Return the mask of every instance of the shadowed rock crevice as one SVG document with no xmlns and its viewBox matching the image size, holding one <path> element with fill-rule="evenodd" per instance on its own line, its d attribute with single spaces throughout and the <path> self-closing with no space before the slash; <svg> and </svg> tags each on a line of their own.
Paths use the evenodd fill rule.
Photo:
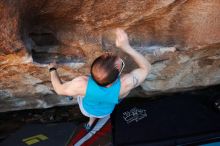
<svg viewBox="0 0 220 146">
<path fill-rule="evenodd" d="M 47 46 L 56 46 L 58 45 L 58 41 L 54 35 L 53 33 L 45 32 L 39 33 L 41 32 L 36 31 L 38 32 L 33 32 L 29 33 L 30 38 L 35 42 L 36 46 L 40 47 Z"/>
<path fill-rule="evenodd" d="M 43 64 L 47 64 L 51 62 L 55 61 L 59 64 L 64 64 L 68 66 L 74 67 L 74 64 L 81 63 L 85 63 L 85 56 L 83 51 L 80 46 L 74 46 L 69 43 L 62 42 L 62 37 L 59 36 L 59 33 L 61 33 L 71 24 L 65 21 L 68 20 L 67 15 L 57 15 L 56 11 L 56 7 L 59 8 L 61 3 L 48 2 L 47 0 L 43 1 L 37 1 L 35 0 L 28 4 L 25 0 L 19 3 L 23 5 L 21 12 L 21 17 L 20 34 L 26 48 L 26 52 L 31 56 L 34 63 Z M 53 5 L 53 9 L 47 9 L 49 5 Z"/>
</svg>

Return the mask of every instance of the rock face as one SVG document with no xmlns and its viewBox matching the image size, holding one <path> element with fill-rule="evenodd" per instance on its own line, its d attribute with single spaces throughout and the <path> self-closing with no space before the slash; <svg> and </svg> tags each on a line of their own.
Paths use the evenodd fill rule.
<svg viewBox="0 0 220 146">
<path fill-rule="evenodd" d="M 205 1 L 197 0 L 183 0 L 179 1 L 171 0 L 141 0 L 137 1 L 109 0 L 96 1 L 94 0 L 67 0 L 63 1 L 55 0 L 21 0 L 17 1 L 11 0 L 0 0 L 0 97 L 0 111 L 17 110 L 29 108 L 42 108 L 75 103 L 67 98 L 56 95 L 52 88 L 46 64 L 55 59 L 60 65 L 59 71 L 61 78 L 65 81 L 70 80 L 76 76 L 89 74 L 89 68 L 92 61 L 104 51 L 112 51 L 119 54 L 125 60 L 127 65 L 125 72 L 130 71 L 135 65 L 129 57 L 119 50 L 115 49 L 114 42 L 114 35 L 113 30 L 118 27 L 125 29 L 129 36 L 131 46 L 144 55 L 149 58 L 153 66 L 149 76 L 139 89 L 135 90 L 132 95 L 145 96 L 153 93 L 172 92 L 188 89 L 192 89 L 196 87 L 220 84 L 220 0 L 209 0 Z M 175 47 L 177 50 L 173 53 L 168 53 L 152 55 L 151 47 L 163 50 L 167 47 Z"/>
</svg>

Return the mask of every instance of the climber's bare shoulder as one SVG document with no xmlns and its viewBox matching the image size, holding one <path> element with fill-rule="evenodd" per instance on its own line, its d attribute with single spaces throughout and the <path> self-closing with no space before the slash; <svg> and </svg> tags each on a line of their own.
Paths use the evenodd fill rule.
<svg viewBox="0 0 220 146">
<path fill-rule="evenodd" d="M 76 77 L 72 80 L 68 82 L 63 83 L 62 86 L 63 92 L 62 94 L 64 95 L 76 97 L 79 96 L 84 96 L 86 92 L 87 84 L 88 80 L 88 76 L 80 76 Z"/>
<path fill-rule="evenodd" d="M 137 87 L 140 83 L 140 81 L 139 81 L 137 76 L 131 73 L 123 75 L 120 79 L 121 81 L 121 85 L 120 94 L 119 98 L 124 98 L 129 94 L 131 90 Z"/>
</svg>

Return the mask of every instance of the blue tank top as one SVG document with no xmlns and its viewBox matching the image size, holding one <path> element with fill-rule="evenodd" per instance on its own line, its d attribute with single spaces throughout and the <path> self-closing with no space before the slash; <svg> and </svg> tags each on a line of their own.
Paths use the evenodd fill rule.
<svg viewBox="0 0 220 146">
<path fill-rule="evenodd" d="M 119 96 L 121 84 L 119 77 L 115 82 L 114 81 L 110 87 L 104 87 L 100 86 L 93 80 L 91 76 L 89 76 L 86 92 L 85 96 L 82 101 L 83 108 L 90 114 L 94 115 L 95 116 L 104 116 L 112 113 L 116 104 L 118 103 Z"/>
</svg>

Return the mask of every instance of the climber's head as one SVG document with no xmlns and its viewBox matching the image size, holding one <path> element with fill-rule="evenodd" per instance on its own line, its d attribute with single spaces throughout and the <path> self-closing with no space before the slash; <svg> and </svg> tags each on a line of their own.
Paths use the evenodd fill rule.
<svg viewBox="0 0 220 146">
<path fill-rule="evenodd" d="M 92 77 L 98 85 L 102 86 L 106 86 L 114 82 L 118 77 L 121 73 L 124 67 L 124 63 L 122 59 L 116 55 L 114 55 L 111 53 L 106 53 L 96 58 L 92 64 L 91 69 L 91 75 Z"/>
</svg>

